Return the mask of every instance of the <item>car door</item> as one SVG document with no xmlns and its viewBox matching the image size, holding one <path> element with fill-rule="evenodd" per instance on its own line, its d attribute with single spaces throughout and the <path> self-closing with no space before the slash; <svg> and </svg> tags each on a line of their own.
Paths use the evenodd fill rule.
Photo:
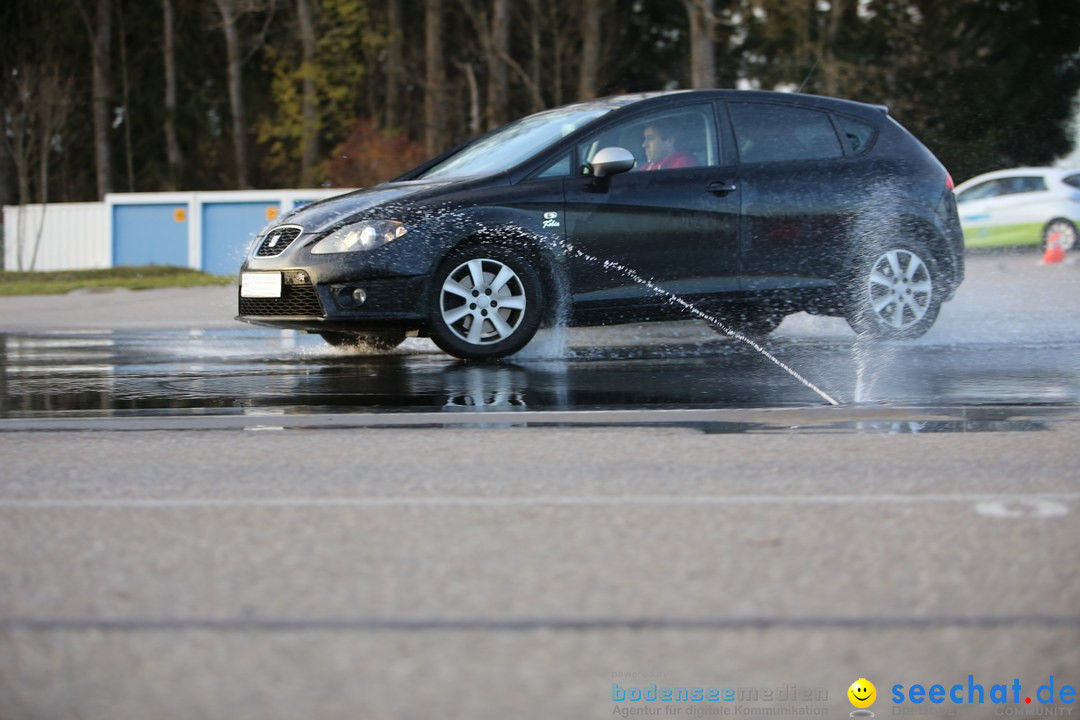
<svg viewBox="0 0 1080 720">
<path fill-rule="evenodd" d="M 974 246 L 993 244 L 994 240 L 992 229 L 994 218 L 994 206 L 1003 189 L 1002 179 L 991 179 L 968 188 L 957 195 L 957 207 L 963 230 L 966 244 Z"/>
<path fill-rule="evenodd" d="M 1045 181 L 1039 176 L 1024 175 L 1001 178 L 997 181 L 998 190 L 994 197 L 980 202 L 984 209 L 981 224 L 986 231 L 983 235 L 989 244 L 999 245 L 1034 244 L 1040 242 L 1043 225 L 1049 217 L 1039 201 L 1047 196 Z"/>
<path fill-rule="evenodd" d="M 755 293 L 832 287 L 843 270 L 848 246 L 843 242 L 852 198 L 865 196 L 870 189 L 852 169 L 852 159 L 845 157 L 840 137 L 829 113 L 812 107 L 760 101 L 727 102 L 735 134 L 742 193 L 742 277 L 744 290 Z"/>
<path fill-rule="evenodd" d="M 602 179 L 583 174 L 568 178 L 565 185 L 567 240 L 575 250 L 571 259 L 571 289 L 578 308 L 663 305 L 669 299 L 649 284 L 691 300 L 738 289 L 738 236 L 739 190 L 734 165 L 726 160 L 719 145 L 714 104 L 700 103 L 667 108 L 614 122 L 579 144 L 576 153 L 579 164 L 588 163 L 600 149 L 619 146 L 633 153 L 637 162 L 633 170 Z M 646 130 L 663 124 L 674 139 L 674 153 L 656 169 L 643 169 L 648 161 L 643 143 Z"/>
</svg>

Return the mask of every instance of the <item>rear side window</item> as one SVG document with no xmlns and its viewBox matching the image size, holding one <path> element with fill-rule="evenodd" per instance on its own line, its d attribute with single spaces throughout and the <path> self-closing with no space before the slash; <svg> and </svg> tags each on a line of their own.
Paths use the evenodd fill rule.
<svg viewBox="0 0 1080 720">
<path fill-rule="evenodd" d="M 1080 188 L 1080 174 L 1075 174 L 1063 178 L 1063 182 L 1066 184 L 1076 188 Z"/>
<path fill-rule="evenodd" d="M 1007 195 L 1043 191 L 1047 189 L 1044 178 L 1036 176 L 1023 176 L 1021 177 L 1015 177 L 1005 178 L 1001 180 L 1001 192 L 998 194 Z"/>
<path fill-rule="evenodd" d="M 767 103 L 754 103 L 736 102 L 729 105 L 736 135 L 740 161 L 744 163 L 753 163 L 804 160 L 843 157 L 843 151 L 829 115 L 820 111 Z"/>
<path fill-rule="evenodd" d="M 837 119 L 843 132 L 847 138 L 854 153 L 861 154 L 867 151 L 872 143 L 877 132 L 875 127 L 868 123 L 838 114 Z"/>
</svg>

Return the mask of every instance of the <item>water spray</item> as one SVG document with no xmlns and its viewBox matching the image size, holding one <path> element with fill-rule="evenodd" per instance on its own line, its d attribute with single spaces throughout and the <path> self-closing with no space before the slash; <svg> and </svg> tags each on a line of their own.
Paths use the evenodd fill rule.
<svg viewBox="0 0 1080 720">
<path fill-rule="evenodd" d="M 723 323 L 718 319 L 673 293 L 640 276 L 637 272 L 614 261 L 600 259 L 567 244 L 563 246 L 566 251 L 588 262 L 601 264 L 605 269 L 614 269 L 654 293 L 683 308 L 690 314 L 708 323 L 729 337 L 749 346 L 796 379 L 802 384 L 820 396 L 831 405 L 837 406 L 841 403 L 764 348 L 760 343 Z"/>
</svg>

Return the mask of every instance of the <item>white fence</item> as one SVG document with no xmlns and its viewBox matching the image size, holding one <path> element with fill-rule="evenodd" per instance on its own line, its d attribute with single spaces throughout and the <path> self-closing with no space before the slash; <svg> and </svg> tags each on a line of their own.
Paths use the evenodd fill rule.
<svg viewBox="0 0 1080 720">
<path fill-rule="evenodd" d="M 60 270 L 108 268 L 112 262 L 112 245 L 109 233 L 105 203 L 64 203 L 45 205 L 8 206 L 3 207 L 4 237 L 4 255 L 2 269 L 10 271 L 25 270 Z"/>
<path fill-rule="evenodd" d="M 243 251 L 254 234 L 268 222 L 301 205 L 343 193 L 348 189 L 298 189 L 162 193 L 108 193 L 105 202 L 15 206 L 3 207 L 3 271 L 41 271 L 107 268 L 115 265 L 170 264 L 226 274 L 235 272 L 240 266 Z"/>
</svg>

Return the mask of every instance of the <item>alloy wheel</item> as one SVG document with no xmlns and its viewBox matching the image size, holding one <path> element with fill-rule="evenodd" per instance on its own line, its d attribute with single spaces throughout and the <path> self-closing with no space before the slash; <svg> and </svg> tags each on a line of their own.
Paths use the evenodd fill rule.
<svg viewBox="0 0 1080 720">
<path fill-rule="evenodd" d="M 884 253 L 873 263 L 867 286 L 871 308 L 878 322 L 895 330 L 905 330 L 918 324 L 930 309 L 933 298 L 933 285 L 930 272 L 923 260 L 915 253 L 902 249 L 893 249 Z"/>
<path fill-rule="evenodd" d="M 442 285 L 440 296 L 440 313 L 445 324 L 458 338 L 472 345 L 490 345 L 506 340 L 516 331 L 525 316 L 527 305 L 526 290 L 520 277 L 510 266 L 499 260 L 488 258 L 474 258 L 461 263 L 448 274 Z"/>
</svg>

